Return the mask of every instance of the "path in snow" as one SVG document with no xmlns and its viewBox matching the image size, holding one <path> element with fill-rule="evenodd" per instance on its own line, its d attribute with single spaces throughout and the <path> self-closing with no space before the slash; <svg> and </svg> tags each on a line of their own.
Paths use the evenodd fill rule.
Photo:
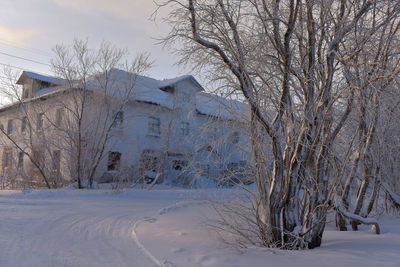
<svg viewBox="0 0 400 267">
<path fill-rule="evenodd" d="M 136 191 L 117 194 L 110 192 L 72 192 L 40 191 L 15 194 L 0 194 L 0 266 L 14 267 L 51 266 L 153 266 L 154 264 L 137 245 L 131 235 L 133 225 L 144 217 L 154 215 L 157 211 L 166 206 L 171 205 L 182 197 L 180 193 L 174 192 L 168 192 L 162 193 L 162 202 L 147 192 Z"/>
</svg>

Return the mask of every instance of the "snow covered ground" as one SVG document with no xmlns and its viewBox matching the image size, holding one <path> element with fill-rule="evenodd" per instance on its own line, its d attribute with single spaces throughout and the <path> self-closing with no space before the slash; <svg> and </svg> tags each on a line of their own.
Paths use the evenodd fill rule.
<svg viewBox="0 0 400 267">
<path fill-rule="evenodd" d="M 162 190 L 101 191 L 97 190 L 58 190 L 18 192 L 14 191 L 0 191 L 0 267 L 94 266 L 242 266 L 400 266 L 400 217 L 386 217 L 380 219 L 383 235 L 376 235 L 367 229 L 357 232 L 339 232 L 329 225 L 325 233 L 322 247 L 313 250 L 297 251 L 285 251 L 262 248 L 250 248 L 239 252 L 221 242 L 218 237 L 203 226 L 204 216 L 212 214 L 206 202 L 201 200 L 202 191 L 192 190 L 166 189 Z M 229 194 L 229 190 L 225 189 L 213 193 Z"/>
</svg>

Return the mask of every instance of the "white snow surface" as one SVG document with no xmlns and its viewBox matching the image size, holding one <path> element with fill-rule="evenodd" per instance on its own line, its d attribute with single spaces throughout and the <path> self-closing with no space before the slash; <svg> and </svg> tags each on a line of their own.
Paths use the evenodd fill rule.
<svg viewBox="0 0 400 267">
<path fill-rule="evenodd" d="M 12 191 L 0 191 L 0 267 L 95 266 L 283 266 L 378 266 L 400 266 L 400 217 L 386 217 L 378 219 L 383 231 L 381 235 L 376 235 L 366 227 L 357 232 L 339 232 L 330 223 L 324 235 L 322 246 L 313 250 L 291 251 L 253 247 L 239 251 L 223 243 L 215 233 L 204 227 L 204 221 L 214 214 L 211 210 L 207 201 L 202 200 L 203 194 L 230 195 L 232 189 L 218 189 L 204 191 L 166 188 L 162 190 L 136 190 L 118 191 L 96 190 L 36 190 L 22 192 Z"/>
</svg>

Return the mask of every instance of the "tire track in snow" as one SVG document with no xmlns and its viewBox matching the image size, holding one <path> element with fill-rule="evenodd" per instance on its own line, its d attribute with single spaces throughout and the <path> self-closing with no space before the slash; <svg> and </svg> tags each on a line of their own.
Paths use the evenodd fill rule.
<svg viewBox="0 0 400 267">
<path fill-rule="evenodd" d="M 158 211 L 156 216 L 152 217 L 145 217 L 135 222 L 132 228 L 132 236 L 134 241 L 139 249 L 155 264 L 160 267 L 174 267 L 178 266 L 175 263 L 165 260 L 162 262 L 153 255 L 140 241 L 138 237 L 136 228 L 138 227 L 140 223 L 153 222 L 157 221 L 157 218 L 156 218 L 174 211 L 196 205 L 202 205 L 208 202 L 206 201 L 190 201 L 184 200 L 186 201 L 181 201 L 171 205 L 162 208 Z"/>
</svg>

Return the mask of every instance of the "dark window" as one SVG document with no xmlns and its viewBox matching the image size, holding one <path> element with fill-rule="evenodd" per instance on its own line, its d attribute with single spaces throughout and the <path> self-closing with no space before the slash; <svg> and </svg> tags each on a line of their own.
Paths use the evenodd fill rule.
<svg viewBox="0 0 400 267">
<path fill-rule="evenodd" d="M 39 149 L 37 149 L 33 151 L 33 158 L 37 164 L 43 168 L 44 166 L 44 157 L 43 150 Z"/>
<path fill-rule="evenodd" d="M 8 120 L 7 129 L 7 134 L 11 134 L 12 133 L 14 129 L 13 128 L 13 120 Z"/>
<path fill-rule="evenodd" d="M 19 152 L 18 157 L 18 168 L 21 169 L 23 168 L 24 160 L 24 154 L 23 152 Z"/>
<path fill-rule="evenodd" d="M 44 113 L 39 113 L 37 117 L 37 130 L 41 130 L 43 129 L 43 125 Z"/>
<path fill-rule="evenodd" d="M 40 90 L 44 88 L 46 88 L 51 87 L 51 83 L 43 81 L 41 82 L 40 83 Z"/>
<path fill-rule="evenodd" d="M 55 123 L 57 126 L 61 126 L 63 115 L 63 110 L 64 109 L 60 108 L 56 110 L 56 121 Z"/>
<path fill-rule="evenodd" d="M 151 150 L 144 150 L 141 155 L 140 162 L 140 167 L 142 171 L 148 171 L 157 172 L 160 164 L 159 162 L 159 158 L 156 152 Z"/>
<path fill-rule="evenodd" d="M 29 90 L 26 88 L 24 91 L 24 98 L 29 98 Z"/>
<path fill-rule="evenodd" d="M 0 129 L 4 131 L 4 127 L 3 124 L 0 124 Z"/>
<path fill-rule="evenodd" d="M 57 150 L 53 151 L 53 157 L 52 162 L 53 160 L 53 166 L 52 166 L 54 171 L 59 172 L 60 170 L 60 162 L 61 156 L 60 158 L 61 153 L 60 155 L 60 150 Z"/>
<path fill-rule="evenodd" d="M 118 111 L 115 115 L 112 127 L 115 128 L 121 127 L 123 123 L 123 113 L 122 111 Z"/>
<path fill-rule="evenodd" d="M 5 168 L 10 167 L 11 163 L 10 165 L 10 152 L 6 151 L 4 154 L 4 166 Z"/>
<path fill-rule="evenodd" d="M 187 167 L 188 163 L 186 160 L 174 160 L 173 163 L 173 169 L 176 170 L 181 171 L 185 168 Z"/>
<path fill-rule="evenodd" d="M 121 153 L 119 152 L 111 152 L 110 150 L 108 157 L 108 170 L 118 170 L 120 165 Z"/>
<path fill-rule="evenodd" d="M 21 121 L 21 133 L 24 133 L 26 130 L 27 121 L 27 117 L 23 117 Z"/>
</svg>

